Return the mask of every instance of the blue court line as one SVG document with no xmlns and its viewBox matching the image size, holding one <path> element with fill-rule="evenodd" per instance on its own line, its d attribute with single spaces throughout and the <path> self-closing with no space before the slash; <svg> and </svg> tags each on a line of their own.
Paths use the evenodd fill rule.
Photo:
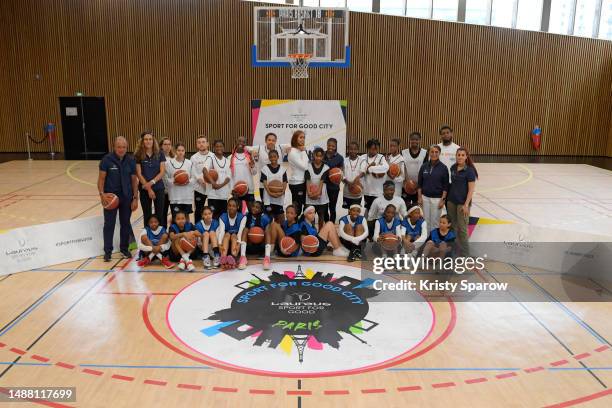
<svg viewBox="0 0 612 408">
<path fill-rule="evenodd" d="M 0 365 L 12 365 L 31 366 L 51 366 L 54 364 L 48 363 L 36 363 L 18 362 L 0 362 Z"/>
</svg>

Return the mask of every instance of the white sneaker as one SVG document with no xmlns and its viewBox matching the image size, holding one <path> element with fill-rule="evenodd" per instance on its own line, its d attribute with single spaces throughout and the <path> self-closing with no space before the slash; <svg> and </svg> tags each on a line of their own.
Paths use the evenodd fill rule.
<svg viewBox="0 0 612 408">
<path fill-rule="evenodd" d="M 213 264 L 214 268 L 218 268 L 220 265 L 220 256 L 219 254 L 215 254 L 213 260 Z"/>
<path fill-rule="evenodd" d="M 346 247 L 341 246 L 338 248 L 333 250 L 332 254 L 335 256 L 347 258 L 350 252 L 345 248 Z"/>
<path fill-rule="evenodd" d="M 212 269 L 212 265 L 210 257 L 206 256 L 204 257 L 203 258 L 203 265 L 205 269 Z"/>
<path fill-rule="evenodd" d="M 184 260 L 182 258 L 178 264 L 178 269 L 182 271 L 184 271 L 186 269 L 186 265 Z"/>
<path fill-rule="evenodd" d="M 193 272 L 195 270 L 195 266 L 194 266 L 192 261 L 190 261 L 192 260 L 188 261 L 186 266 L 188 271 L 191 272 Z"/>
</svg>

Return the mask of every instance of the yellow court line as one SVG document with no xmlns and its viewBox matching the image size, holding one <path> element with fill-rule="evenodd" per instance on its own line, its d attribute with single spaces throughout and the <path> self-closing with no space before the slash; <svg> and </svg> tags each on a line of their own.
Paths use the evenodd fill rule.
<svg viewBox="0 0 612 408">
<path fill-rule="evenodd" d="M 72 172 L 73 168 L 82 163 L 78 161 L 69 166 L 66 170 L 66 175 L 75 181 L 79 182 L 80 183 L 95 187 L 97 187 L 97 184 L 89 182 L 85 180 L 79 178 L 73 175 Z"/>
<path fill-rule="evenodd" d="M 526 178 L 516 183 L 510 185 L 504 186 L 478 191 L 475 193 L 486 193 L 505 190 L 511 189 L 525 184 L 529 182 L 533 179 L 533 171 L 526 166 L 522 164 L 514 163 L 519 167 L 526 171 L 528 174 Z"/>
</svg>

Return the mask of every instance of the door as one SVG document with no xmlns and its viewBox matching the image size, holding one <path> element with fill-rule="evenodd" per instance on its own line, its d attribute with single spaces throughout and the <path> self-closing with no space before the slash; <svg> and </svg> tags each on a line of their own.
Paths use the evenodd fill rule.
<svg viewBox="0 0 612 408">
<path fill-rule="evenodd" d="M 98 159 L 108 152 L 107 126 L 106 121 L 105 102 L 103 97 L 60 97 L 60 107 L 64 145 L 65 158 L 68 160 L 77 160 Z"/>
</svg>

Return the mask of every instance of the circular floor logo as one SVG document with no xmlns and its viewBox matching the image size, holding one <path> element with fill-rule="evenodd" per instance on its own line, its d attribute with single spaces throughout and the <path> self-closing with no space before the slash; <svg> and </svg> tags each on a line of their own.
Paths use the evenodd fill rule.
<svg viewBox="0 0 612 408">
<path fill-rule="evenodd" d="M 190 348 L 222 364 L 257 374 L 316 376 L 334 374 L 340 375 L 367 370 L 404 355 L 423 341 L 431 332 L 434 321 L 433 310 L 427 302 L 375 302 L 378 292 L 372 288 L 369 280 L 360 280 L 360 269 L 325 263 L 280 263 L 274 265 L 275 272 L 262 271 L 261 265 L 255 265 L 238 272 L 222 272 L 202 279 L 185 288 L 173 299 L 168 308 L 167 318 L 170 329 L 179 340 Z"/>
</svg>

